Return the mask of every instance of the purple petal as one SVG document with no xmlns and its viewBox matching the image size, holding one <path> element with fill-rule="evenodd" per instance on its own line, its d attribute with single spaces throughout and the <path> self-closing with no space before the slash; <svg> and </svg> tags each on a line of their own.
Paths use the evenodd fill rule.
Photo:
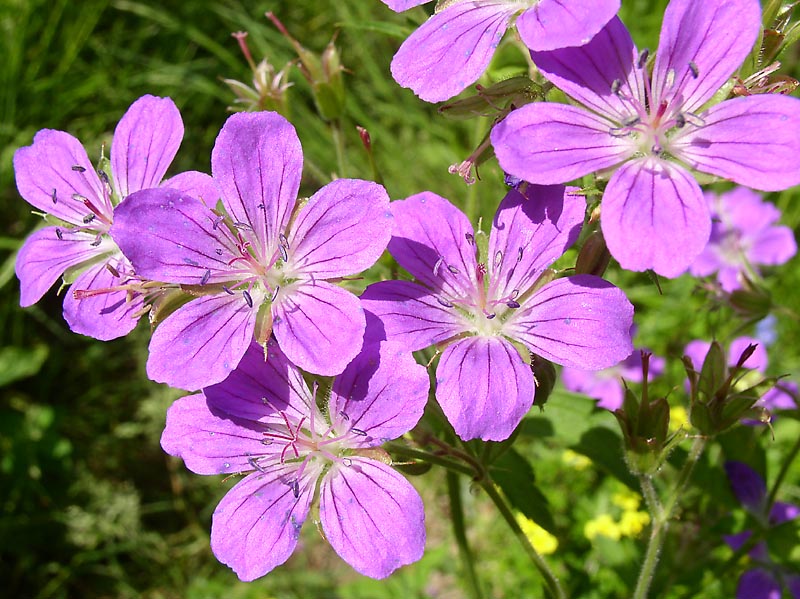
<svg viewBox="0 0 800 599">
<path fill-rule="evenodd" d="M 418 6 L 430 1 L 431 0 L 382 0 L 389 8 L 396 12 L 401 12 L 409 9 L 413 7 Z"/>
<path fill-rule="evenodd" d="M 787 589 L 790 593 L 793 599 L 800 599 L 800 576 L 796 575 L 789 575 L 784 578 L 784 583 Z"/>
<path fill-rule="evenodd" d="M 495 51 L 507 28 L 510 18 L 520 9 L 515 4 L 502 1 L 487 0 L 482 2 L 460 2 L 449 6 L 429 19 L 402 44 L 391 63 L 391 73 L 399 85 L 412 89 L 421 99 L 430 102 L 444 101 L 456 95 L 477 80 L 487 68 Z"/>
<path fill-rule="evenodd" d="M 785 522 L 791 521 L 800 516 L 800 508 L 799 506 L 783 502 L 775 502 L 770 512 L 769 519 L 770 526 L 776 526 Z"/>
<path fill-rule="evenodd" d="M 227 120 L 217 138 L 212 154 L 212 173 L 219 186 L 224 206 L 235 221 L 252 228 L 258 245 L 257 254 L 264 256 L 268 249 L 277 247 L 279 237 L 284 231 L 296 201 L 302 172 L 303 155 L 299 140 L 294 128 L 284 117 L 272 112 L 237 113 Z"/>
<path fill-rule="evenodd" d="M 277 301 L 273 304 L 274 334 L 282 350 L 290 361 L 299 367 L 312 373 L 326 376 L 339 374 L 358 353 L 362 345 L 365 328 L 365 316 L 358 298 L 344 289 L 323 281 L 308 281 L 279 292 Z"/>
<path fill-rule="evenodd" d="M 423 287 L 409 281 L 383 281 L 369 286 L 360 298 L 364 308 L 374 313 L 382 321 L 387 337 L 403 343 L 409 351 L 416 351 L 445 341 L 464 331 L 468 328 L 467 324 L 452 305 L 448 304 L 446 300 L 433 294 Z"/>
<path fill-rule="evenodd" d="M 274 339 L 270 338 L 265 348 L 253 341 L 237 366 L 224 381 L 205 388 L 203 391 L 211 408 L 237 418 L 255 422 L 284 425 L 284 421 L 278 412 L 285 412 L 293 422 L 298 422 L 311 413 L 311 401 L 308 388 L 298 368 L 289 362 Z"/>
<path fill-rule="evenodd" d="M 137 274 L 145 278 L 173 283 L 200 285 L 236 280 L 234 260 L 242 257 L 226 227 L 218 224 L 218 217 L 201 201 L 174 189 L 154 188 L 131 194 L 117 208 L 111 234 L 125 256 L 131 261 Z"/>
<path fill-rule="evenodd" d="M 785 263 L 797 253 L 797 246 L 792 229 L 786 226 L 772 226 L 759 233 L 752 241 L 752 245 L 747 252 L 747 258 L 751 263 L 763 265 L 777 265 Z"/>
<path fill-rule="evenodd" d="M 735 187 L 731 190 L 722 194 L 704 193 L 713 214 L 715 212 L 720 219 L 724 229 L 732 229 L 744 233 L 755 233 L 759 232 L 780 219 L 780 211 L 772 204 L 763 200 L 761 195 L 745 187 Z"/>
<path fill-rule="evenodd" d="M 264 472 L 254 472 L 241 481 L 225 495 L 213 514 L 211 534 L 211 548 L 218 560 L 232 568 L 242 581 L 252 581 L 264 575 L 287 560 L 293 552 L 297 544 L 301 528 L 307 516 L 313 495 L 316 478 L 311 476 L 308 468 L 299 483 L 299 495 L 295 497 L 291 483 L 296 477 L 297 465 L 275 465 L 264 468 Z"/>
<path fill-rule="evenodd" d="M 129 297 L 127 290 L 111 291 L 106 290 L 128 283 L 130 278 L 123 273 L 131 271 L 130 266 L 119 264 L 125 259 L 118 253 L 88 268 L 72 284 L 64 300 L 64 317 L 72 331 L 100 340 L 106 341 L 125 336 L 135 328 L 144 305 L 143 297 L 137 294 Z M 75 294 L 86 291 L 98 293 L 77 299 Z M 115 270 L 118 276 L 107 266 Z"/>
<path fill-rule="evenodd" d="M 734 551 L 738 551 L 747 541 L 752 535 L 752 531 L 748 530 L 732 535 L 723 535 L 723 538 L 727 545 Z"/>
<path fill-rule="evenodd" d="M 331 278 L 355 274 L 372 266 L 386 248 L 392 234 L 392 215 L 389 209 L 389 198 L 382 186 L 368 181 L 340 179 L 325 186 L 310 198 L 298 216 L 288 240 L 290 267 L 299 273 L 310 273 L 321 278 Z"/>
<path fill-rule="evenodd" d="M 677 157 L 699 171 L 710 173 L 759 190 L 770 191 L 782 190 L 800 183 L 800 162 L 796 159 L 800 152 L 800 101 L 795 98 L 779 95 L 758 95 L 727 100 L 702 113 L 703 126 L 686 126 L 684 135 L 677 135 L 670 140 L 670 147 Z"/>
<path fill-rule="evenodd" d="M 166 453 L 183 459 L 187 467 L 194 473 L 208 475 L 253 471 L 253 466 L 248 462 L 248 457 L 262 455 L 266 448 L 262 441 L 264 437 L 256 424 L 233 416 L 216 408 L 202 393 L 177 399 L 167 411 L 166 425 L 161 437 L 161 445 Z"/>
<path fill-rule="evenodd" d="M 516 289 L 518 294 L 530 288 L 543 271 L 562 255 L 577 239 L 583 223 L 586 207 L 585 199 L 573 193 L 575 188 L 568 190 L 561 186 L 545 186 L 528 185 L 524 195 L 512 188 L 501 202 L 493 222 L 490 237 L 488 258 L 491 283 L 490 295 L 497 298 L 506 297 Z"/>
<path fill-rule="evenodd" d="M 15 266 L 16 274 L 20 281 L 21 292 L 20 306 L 25 307 L 35 304 L 61 276 L 69 268 L 81 264 L 115 249 L 109 239 L 104 239 L 99 247 L 90 245 L 96 240 L 96 235 L 55 227 L 46 227 L 31 234 L 25 241 L 18 253 Z"/>
<path fill-rule="evenodd" d="M 736 594 L 736 599 L 781 599 L 782 591 L 779 583 L 774 579 L 770 573 L 763 569 L 755 568 L 745 572 L 740 576 Z"/>
<path fill-rule="evenodd" d="M 159 185 L 177 152 L 182 140 L 184 131 L 180 113 L 171 99 L 145 95 L 134 102 L 129 108 L 116 127 L 111 147 L 111 168 L 115 186 L 120 198 L 124 198 L 131 193 Z"/>
<path fill-rule="evenodd" d="M 699 373 L 712 343 L 701 340 L 693 340 L 687 344 L 682 355 L 690 357 L 694 369 Z"/>
<path fill-rule="evenodd" d="M 426 537 L 423 502 L 412 485 L 388 466 L 366 458 L 352 457 L 349 466 L 335 465 L 322 480 L 320 491 L 320 516 L 326 537 L 335 551 L 360 574 L 378 579 L 385 578 L 399 567 L 419 560 L 423 554 Z"/>
<path fill-rule="evenodd" d="M 360 353 L 334 381 L 329 402 L 329 413 L 334 429 L 338 432 L 357 430 L 363 433 L 364 446 L 373 446 L 401 436 L 415 426 L 421 417 L 428 398 L 430 383 L 426 368 L 416 362 L 406 347 L 395 343 L 374 343 L 365 343 Z"/>
<path fill-rule="evenodd" d="M 620 289 L 598 277 L 587 275 L 577 275 L 556 280 L 544 286 L 530 297 L 505 324 L 504 330 L 508 336 L 519 340 L 535 353 L 555 363 L 585 370 L 598 370 L 612 366 L 629 356 L 633 350 L 630 333 L 633 315 L 633 307 Z"/>
<path fill-rule="evenodd" d="M 783 410 L 796 409 L 798 405 L 795 400 L 798 395 L 798 387 L 794 382 L 782 380 L 777 385 L 765 393 L 759 400 L 758 405 L 762 406 L 771 411 L 778 410 Z"/>
<path fill-rule="evenodd" d="M 689 0 L 671 0 L 666 9 L 653 74 L 653 101 L 654 105 L 677 96 L 677 102 L 682 102 L 684 111 L 691 112 L 701 107 L 727 80 L 742 63 L 749 53 L 760 31 L 760 8 L 758 0 L 705 1 Z"/>
<path fill-rule="evenodd" d="M 475 273 L 476 269 L 475 246 L 469 240 L 474 238 L 474 231 L 465 215 L 447 200 L 431 192 L 423 192 L 403 200 L 391 202 L 390 208 L 395 218 L 394 232 L 388 248 L 393 257 L 420 282 L 435 290 L 440 290 L 447 296 L 453 298 L 472 298 L 475 294 L 476 284 Z"/>
<path fill-rule="evenodd" d="M 749 511 L 755 514 L 760 514 L 764 508 L 764 503 L 766 499 L 766 485 L 762 476 L 744 463 L 736 461 L 727 461 L 724 465 L 733 493 L 742 505 Z"/>
<path fill-rule="evenodd" d="M 216 183 L 211 176 L 201 172 L 195 171 L 186 171 L 162 182 L 160 187 L 179 190 L 185 195 L 191 196 L 200 200 L 207 206 L 211 207 L 216 206 L 217 201 L 221 195 Z"/>
<path fill-rule="evenodd" d="M 149 347 L 150 354 L 147 363 L 148 377 L 152 380 L 165 383 L 173 387 L 190 390 L 196 390 L 223 381 L 237 365 L 252 341 L 256 318 L 256 313 L 239 294 L 232 296 L 225 294 L 198 298 L 181 307 L 162 322 L 153 333 Z"/>
<path fill-rule="evenodd" d="M 640 102 L 645 96 L 641 69 L 637 68 L 638 52 L 625 25 L 615 17 L 586 44 L 579 47 L 561 49 L 550 52 L 531 52 L 532 59 L 544 76 L 571 97 L 600 115 L 604 115 L 618 124 L 635 115 L 631 107 L 631 98 Z M 619 91 L 615 94 L 611 89 L 619 84 Z"/>
<path fill-rule="evenodd" d="M 646 158 L 626 163 L 610 179 L 604 195 L 601 210 L 601 226 L 609 251 L 624 269 L 639 271 L 650 269 L 665 277 L 674 277 L 683 273 L 705 247 L 710 235 L 711 219 L 699 186 L 688 172 L 679 166 L 657 159 Z"/>
<path fill-rule="evenodd" d="M 444 413 L 461 439 L 467 441 L 475 438 L 498 441 L 508 438 L 532 405 L 535 390 L 531 367 L 523 361 L 516 348 L 503 338 L 475 336 L 462 339 L 450 345 L 444 350 L 436 371 L 436 397 Z"/>
<path fill-rule="evenodd" d="M 83 147 L 77 139 L 62 131 L 43 129 L 35 135 L 33 145 L 21 148 L 14 155 L 14 165 L 17 187 L 21 196 L 37 209 L 73 224 L 82 225 L 84 217 L 92 213 L 81 198 L 87 198 L 105 218 L 110 223 L 114 209 L 104 191 L 103 186 Z"/>
<path fill-rule="evenodd" d="M 579 107 L 553 103 L 532 103 L 515 110 L 491 131 L 491 141 L 501 167 L 506 172 L 528 182 L 545 185 L 565 183 L 596 171 L 612 167 L 628 159 L 637 150 L 628 139 L 612 136 L 611 131 L 616 125 L 603 117 L 595 115 Z"/>
<path fill-rule="evenodd" d="M 597 400 L 598 407 L 614 411 L 622 406 L 624 395 L 624 389 L 619 376 L 613 373 L 587 371 L 564 367 L 561 372 L 561 376 L 564 386 L 568 390 L 586 395 Z"/>
<path fill-rule="evenodd" d="M 530 49 L 536 51 L 547 51 L 568 47 L 581 46 L 587 43 L 616 15 L 620 7 L 620 0 L 576 0 L 566 3 L 559 0 L 542 0 L 525 11 L 517 18 L 516 25 L 523 43 Z"/>
</svg>

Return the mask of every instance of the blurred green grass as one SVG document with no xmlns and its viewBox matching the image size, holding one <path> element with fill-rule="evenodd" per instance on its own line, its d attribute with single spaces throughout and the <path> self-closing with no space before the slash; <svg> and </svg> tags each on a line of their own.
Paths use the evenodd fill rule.
<svg viewBox="0 0 800 599">
<path fill-rule="evenodd" d="M 211 147 L 233 99 L 221 78 L 249 81 L 251 74 L 230 32 L 244 30 L 257 61 L 266 55 L 278 69 L 294 58 L 289 45 L 262 14 L 271 9 L 306 47 L 320 53 L 336 31 L 346 71 L 347 101 L 344 123 L 347 176 L 369 178 L 370 168 L 354 126 L 368 128 L 390 197 L 397 199 L 428 188 L 463 205 L 471 201 L 484 219 L 490 219 L 503 192 L 500 169 L 490 163 L 481 168 L 482 182 L 469 188 L 446 167 L 464 159 L 480 141 L 490 123 L 449 122 L 390 79 L 388 65 L 401 40 L 394 32 L 410 32 L 425 14 L 394 15 L 377 0 L 332 3 L 298 2 L 82 0 L 4 0 L 0 4 L 0 201 L 3 235 L 0 239 L 0 384 L 0 572 L 8 597 L 91 597 L 205 598 L 323 597 L 462 597 L 460 571 L 448 521 L 444 487 L 435 473 L 413 479 L 426 501 L 429 541 L 425 558 L 382 583 L 359 577 L 336 557 L 311 526 L 305 527 L 302 545 L 288 563 L 257 583 L 243 584 L 211 555 L 208 543 L 210 516 L 218 499 L 232 483 L 189 474 L 179 461 L 166 457 L 157 446 L 166 408 L 180 393 L 147 381 L 144 372 L 148 332 L 143 324 L 128 338 L 103 344 L 71 334 L 61 318 L 61 300 L 51 291 L 37 306 L 21 311 L 13 268 L 14 249 L 38 221 L 14 188 L 12 154 L 42 128 L 64 129 L 82 139 L 92 159 L 110 142 L 115 123 L 134 99 L 145 93 L 172 97 L 181 110 L 187 133 L 171 172 L 208 168 Z M 582 535 L 582 522 L 600 512 L 613 492 L 611 472 L 580 472 L 562 463 L 562 452 L 594 427 L 613 428 L 613 418 L 583 398 L 557 391 L 543 417 L 533 413 L 528 429 L 540 433 L 520 439 L 518 449 L 535 464 L 537 482 L 551 500 L 561 534 L 557 569 L 579 597 L 617 597 L 635 581 L 639 542 L 628 539 L 613 547 L 590 544 Z M 737 325 L 726 310 L 704 313 L 704 297 L 689 278 L 663 283 L 665 296 L 658 296 L 646 276 L 615 271 L 609 277 L 625 288 L 637 306 L 640 341 L 662 355 L 679 356 L 688 334 L 731 336 Z M 465 493 L 469 532 L 486 589 L 495 597 L 537 597 L 542 585 L 482 495 Z M 292 70 L 291 112 L 309 164 L 301 191 L 312 194 L 338 167 L 329 128 L 317 117 L 307 83 Z M 797 316 L 800 275 L 794 263 L 768 282 L 774 298 L 788 313 L 779 316 L 773 370 L 799 376 L 800 332 Z M 625 0 L 622 15 L 640 47 L 655 48 L 665 0 Z M 699 514 L 719 521 L 736 505 L 718 477 L 706 497 L 695 498 L 686 520 Z M 687 573 L 681 584 L 705 588 L 706 597 L 730 597 L 736 580 L 711 581 L 684 556 Z M 798 190 L 773 195 L 791 227 L 800 226 Z M 781 421 L 773 454 L 786 447 L 798 433 L 797 422 Z M 519 51 L 511 42 L 501 49 L 496 74 L 520 59 Z M 680 375 L 675 367 L 661 390 L 680 403 Z M 798 467 L 793 467 L 784 499 L 800 502 Z M 764 434 L 752 430 L 739 446 L 769 444 Z M 658 578 L 665 597 L 673 582 Z M 545 419 L 558 434 L 542 434 Z M 678 545 L 666 549 L 680 558 Z"/>
</svg>

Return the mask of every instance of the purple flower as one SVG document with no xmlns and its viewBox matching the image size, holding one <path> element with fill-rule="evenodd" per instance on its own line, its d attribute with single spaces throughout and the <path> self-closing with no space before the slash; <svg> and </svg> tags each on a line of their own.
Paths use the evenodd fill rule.
<svg viewBox="0 0 800 599">
<path fill-rule="evenodd" d="M 487 68 L 496 49 L 506 30 L 516 15 L 516 26 L 522 40 L 531 50 L 543 51 L 586 44 L 619 10 L 620 0 L 538 0 L 534 2 L 515 0 L 464 0 L 445 3 L 445 7 L 427 21 L 403 43 L 392 61 L 391 69 L 393 77 L 400 85 L 410 88 L 422 99 L 431 102 L 439 102 L 453 97 L 477 80 Z M 382 0 L 393 10 L 400 11 L 422 4 L 424 0 Z"/>
<path fill-rule="evenodd" d="M 538 184 L 564 183 L 597 171 L 610 175 L 602 203 L 601 225 L 609 250 L 623 268 L 638 271 L 649 269 L 669 278 L 683 273 L 704 248 L 712 228 L 708 207 L 689 167 L 762 190 L 781 190 L 800 183 L 800 101 L 781 95 L 757 95 L 727 100 L 705 109 L 706 104 L 747 56 L 760 31 L 760 10 L 758 0 L 672 0 L 666 10 L 652 75 L 647 71 L 647 53 L 638 53 L 624 24 L 616 17 L 584 47 L 532 53 L 533 60 L 545 77 L 586 107 L 538 102 L 518 108 L 492 130 L 491 139 L 502 169 L 516 176 Z"/>
<path fill-rule="evenodd" d="M 298 543 L 298 535 L 316 495 L 319 499 L 319 516 L 325 536 L 336 552 L 358 572 L 374 578 L 383 578 L 399 567 L 421 558 L 425 541 L 424 512 L 420 496 L 404 478 L 387 465 L 389 458 L 378 446 L 407 432 L 419 421 L 427 399 L 429 381 L 424 368 L 416 364 L 408 352 L 388 343 L 365 342 L 364 349 L 335 380 L 324 409 L 317 408 L 317 397 L 308 390 L 301 372 L 288 361 L 273 339 L 267 343 L 268 358 L 265 363 L 263 349 L 254 343 L 225 382 L 206 388 L 203 393 L 178 399 L 169 410 L 161 444 L 167 453 L 182 457 L 189 469 L 199 474 L 250 473 L 226 494 L 213 514 L 210 545 L 216 557 L 247 581 L 261 577 L 288 559 Z"/>
<path fill-rule="evenodd" d="M 767 528 L 773 527 L 796 518 L 800 515 L 800 506 L 776 501 L 767 514 L 767 491 L 764 479 L 746 464 L 735 461 L 727 461 L 725 468 L 733 493 L 744 508 Z M 771 562 L 766 542 L 761 541 L 751 549 L 749 555 L 757 566 L 743 573 L 739 580 L 736 599 L 780 599 L 781 595 L 782 580 L 794 598 L 800 599 L 800 577 L 788 573 Z M 742 547 L 753 533 L 748 530 L 737 534 L 724 536 L 726 543 L 735 551 Z"/>
<path fill-rule="evenodd" d="M 562 368 L 561 377 L 565 388 L 570 391 L 587 395 L 598 400 L 597 406 L 613 411 L 622 407 L 624 396 L 623 380 L 639 383 L 643 381 L 642 362 L 642 355 L 640 351 L 634 351 L 629 357 L 613 367 L 597 371 L 590 371 L 567 367 Z M 663 373 L 665 364 L 665 360 L 661 357 L 651 356 L 649 362 L 649 374 L 655 377 Z"/>
<path fill-rule="evenodd" d="M 359 351 L 365 328 L 365 317 L 357 297 L 330 281 L 360 272 L 373 264 L 384 250 L 392 232 L 387 192 L 380 185 L 367 181 L 340 179 L 328 184 L 302 204 L 297 202 L 302 166 L 302 150 L 294 128 L 276 112 L 231 115 L 221 130 L 212 153 L 212 174 L 221 192 L 222 213 L 199 199 L 168 190 L 151 190 L 132 195 L 118 209 L 112 235 L 141 276 L 192 287 L 197 297 L 173 313 L 157 327 L 151 340 L 147 371 L 151 379 L 185 389 L 198 389 L 221 381 L 235 368 L 254 338 L 263 344 L 272 330 L 283 352 L 300 368 L 322 375 L 339 374 Z"/>
<path fill-rule="evenodd" d="M 736 338 L 731 342 L 728 353 L 728 366 L 732 367 L 736 365 L 744 351 L 751 345 L 756 345 L 755 352 L 742 364 L 746 368 L 754 370 L 762 374 L 766 373 L 768 362 L 768 356 L 763 344 L 757 339 L 744 336 Z M 770 411 L 781 409 L 795 409 L 797 405 L 794 398 L 798 395 L 798 388 L 796 384 L 790 381 L 781 380 L 761 397 L 755 405 L 762 407 Z M 695 340 L 688 343 L 683 353 L 690 358 L 695 369 L 699 372 L 711 345 L 708 341 Z M 743 420 L 747 424 L 756 424 L 759 422 L 752 420 Z"/>
<path fill-rule="evenodd" d="M 464 214 L 444 199 L 428 191 L 391 204 L 397 227 L 389 246 L 390 254 L 419 281 L 385 281 L 369 286 L 362 297 L 365 307 L 382 319 L 388 338 L 396 338 L 414 352 L 434 344 L 444 348 L 436 371 L 436 399 L 461 439 L 501 440 L 508 437 L 532 405 L 535 389 L 528 351 L 557 363 L 584 369 L 605 369 L 632 353 L 630 334 L 633 309 L 621 290 L 595 276 L 583 275 L 561 278 L 545 284 L 537 283 L 549 265 L 577 239 L 585 212 L 584 198 L 568 193 L 563 186 L 542 187 L 528 186 L 525 197 L 511 189 L 499 206 L 488 243 L 488 257 L 476 258 L 476 235 Z"/>
<path fill-rule="evenodd" d="M 113 220 L 115 204 L 132 192 L 159 185 L 194 192 L 208 187 L 211 178 L 200 173 L 188 172 L 161 183 L 183 137 L 183 126 L 179 112 L 172 100 L 147 95 L 134 102 L 117 125 L 111 147 L 110 173 L 95 170 L 80 142 L 67 132 L 44 129 L 35 134 L 33 145 L 21 148 L 14 155 L 14 166 L 19 194 L 37 209 L 48 214 L 46 221 L 52 224 L 33 233 L 23 244 L 16 261 L 16 271 L 21 287 L 21 306 L 26 307 L 36 303 L 61 275 L 72 284 L 73 291 L 64 298 L 64 316 L 72 331 L 107 341 L 125 335 L 135 327 L 143 307 L 141 289 L 129 263 L 108 235 Z"/>
<path fill-rule="evenodd" d="M 743 277 L 753 278 L 753 274 L 758 274 L 757 265 L 777 265 L 785 263 L 796 254 L 797 247 L 792 230 L 788 227 L 773 225 L 780 219 L 780 212 L 773 204 L 763 201 L 759 195 L 746 188 L 739 187 L 722 194 L 706 193 L 705 198 L 711 211 L 712 219 L 711 235 L 707 246 L 690 266 L 689 270 L 693 276 L 707 276 L 717 272 L 717 279 L 722 289 L 729 293 L 742 287 Z"/>
</svg>

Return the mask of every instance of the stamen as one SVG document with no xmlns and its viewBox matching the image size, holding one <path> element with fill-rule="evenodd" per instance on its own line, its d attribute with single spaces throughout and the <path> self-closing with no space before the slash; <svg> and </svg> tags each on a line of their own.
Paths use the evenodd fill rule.
<svg viewBox="0 0 800 599">
<path fill-rule="evenodd" d="M 506 306 L 512 309 L 520 308 L 520 303 L 516 301 L 512 300 L 510 300 L 506 302 Z"/>
<path fill-rule="evenodd" d="M 440 256 L 438 260 L 436 262 L 433 268 L 433 272 L 434 276 L 438 276 L 439 267 L 440 267 L 444 260 L 443 256 Z"/>
<path fill-rule="evenodd" d="M 451 265 L 448 265 L 447 267 L 450 272 L 455 275 L 459 275 L 460 273 L 460 271 L 455 267 Z"/>
<path fill-rule="evenodd" d="M 494 267 L 495 269 L 499 268 L 502 263 L 503 256 L 502 251 L 498 250 L 495 254 L 494 259 Z"/>
<path fill-rule="evenodd" d="M 120 274 L 118 270 L 109 263 L 106 264 L 106 269 L 111 273 L 113 277 L 118 278 L 120 278 Z"/>
<path fill-rule="evenodd" d="M 253 300 L 250 294 L 247 290 L 243 290 L 242 293 L 245 300 L 249 308 L 253 308 Z"/>
<path fill-rule="evenodd" d="M 454 307 L 452 303 L 441 297 L 437 296 L 437 302 L 444 307 L 449 308 L 450 308 Z"/>
<path fill-rule="evenodd" d="M 222 288 L 224 292 L 225 292 L 229 295 L 235 295 L 235 293 L 230 289 L 227 286 L 223 285 Z"/>
<path fill-rule="evenodd" d="M 611 93 L 618 96 L 622 85 L 622 81 L 619 79 L 615 79 L 612 83 L 611 88 Z"/>
<path fill-rule="evenodd" d="M 223 254 L 223 249 L 219 248 L 217 248 L 216 247 L 215 252 L 218 256 L 222 256 Z"/>
<path fill-rule="evenodd" d="M 212 223 L 212 230 L 216 230 L 220 224 L 224 221 L 224 217 L 223 216 L 219 216 L 213 220 Z"/>
<path fill-rule="evenodd" d="M 340 411 L 339 414 L 345 421 L 349 421 L 350 419 L 346 412 L 342 411 Z"/>
<path fill-rule="evenodd" d="M 637 65 L 639 69 L 643 69 L 649 57 L 649 53 L 650 53 L 649 49 L 645 48 L 641 52 L 638 59 Z"/>
<path fill-rule="evenodd" d="M 682 128 L 686 125 L 686 121 L 684 115 L 681 113 L 677 113 L 675 117 L 675 126 L 678 128 Z"/>
<path fill-rule="evenodd" d="M 280 254 L 283 261 L 283 262 L 287 262 L 288 260 L 288 253 L 286 247 L 283 246 L 285 245 L 280 244 L 279 247 Z"/>
<path fill-rule="evenodd" d="M 72 171 L 74 171 L 82 173 L 86 171 L 86 170 L 83 166 L 79 165 L 73 165 L 71 168 Z"/>
<path fill-rule="evenodd" d="M 280 290 L 280 286 L 276 286 L 270 300 L 271 303 L 274 303 L 277 298 L 279 290 Z"/>
<path fill-rule="evenodd" d="M 206 269 L 206 270 L 202 278 L 201 277 L 200 285 L 203 286 L 207 284 L 211 276 L 211 272 L 210 269 Z"/>
<path fill-rule="evenodd" d="M 509 299 L 513 300 L 515 299 L 519 296 L 520 292 L 520 290 L 516 288 L 514 289 L 513 289 L 509 296 Z"/>
<path fill-rule="evenodd" d="M 351 428 L 350 431 L 352 433 L 359 436 L 367 436 L 366 432 L 360 429 L 355 428 Z"/>
<path fill-rule="evenodd" d="M 287 249 L 289 249 L 289 243 L 287 238 L 284 233 L 280 233 L 279 236 L 279 240 L 281 245 L 285 247 Z"/>
<path fill-rule="evenodd" d="M 470 245 L 474 245 L 475 241 L 474 239 L 474 235 L 470 233 L 466 233 L 465 236 L 465 237 L 467 241 Z"/>
<path fill-rule="evenodd" d="M 256 460 L 254 457 L 248 457 L 247 461 L 250 466 L 255 470 L 257 470 L 263 473 L 265 470 Z"/>
<path fill-rule="evenodd" d="M 185 264 L 192 266 L 199 266 L 199 263 L 192 259 L 187 257 L 185 257 L 182 259 Z"/>
<path fill-rule="evenodd" d="M 693 113 L 689 112 L 684 112 L 686 113 L 681 113 L 686 123 L 688 123 L 697 127 L 702 127 L 706 124 L 704 120 L 699 116 Z"/>
<path fill-rule="evenodd" d="M 57 199 L 57 191 L 54 187 L 52 190 L 51 197 L 53 204 L 56 204 L 58 200 Z"/>
<path fill-rule="evenodd" d="M 299 498 L 299 483 L 297 479 L 290 484 L 295 499 Z"/>
<path fill-rule="evenodd" d="M 485 312 L 485 317 L 489 320 L 495 319 L 496 315 L 495 313 L 491 313 Z"/>
<path fill-rule="evenodd" d="M 99 235 L 97 235 L 95 239 L 95 240 L 90 243 L 90 246 L 95 247 L 99 246 L 101 242 L 101 236 Z"/>
<path fill-rule="evenodd" d="M 688 66 L 692 74 L 693 78 L 697 79 L 699 76 L 699 69 L 696 64 L 692 61 L 690 61 Z"/>
<path fill-rule="evenodd" d="M 83 224 L 88 224 L 92 222 L 96 217 L 96 215 L 94 214 L 90 214 L 83 217 Z"/>
<path fill-rule="evenodd" d="M 518 250 L 517 263 L 521 262 L 523 257 L 523 248 L 519 246 Z"/>
<path fill-rule="evenodd" d="M 62 229 L 56 228 L 55 231 L 55 233 L 57 237 L 59 240 L 63 240 L 63 234 L 61 230 Z"/>
<path fill-rule="evenodd" d="M 110 186 L 110 180 L 108 176 L 104 170 L 100 169 L 97 172 L 97 173 L 102 182 L 107 185 Z"/>
</svg>

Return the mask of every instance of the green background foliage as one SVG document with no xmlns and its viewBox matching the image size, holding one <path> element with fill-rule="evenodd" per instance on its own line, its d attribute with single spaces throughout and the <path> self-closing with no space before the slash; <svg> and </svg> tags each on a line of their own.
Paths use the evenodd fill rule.
<svg viewBox="0 0 800 599">
<path fill-rule="evenodd" d="M 334 34 L 345 67 L 344 170 L 338 164 L 330 128 L 317 116 L 309 86 L 296 68 L 291 68 L 290 115 L 304 147 L 306 167 L 301 194 L 312 194 L 337 171 L 339 176 L 370 178 L 372 171 L 354 126 L 370 131 L 380 173 L 393 200 L 427 189 L 447 197 L 488 222 L 503 194 L 502 174 L 492 160 L 480 168 L 481 182 L 470 187 L 446 168 L 465 159 L 488 131 L 491 120 L 450 121 L 391 81 L 388 64 L 400 43 L 426 16 L 422 8 L 397 16 L 377 0 L 327 2 L 207 0 L 193 2 L 118 0 L 1 0 L 0 11 L 0 220 L 0 576 L 7 596 L 24 598 L 127 597 L 207 599 L 211 597 L 456 598 L 464 596 L 444 481 L 435 470 L 412 478 L 427 506 L 428 543 L 424 559 L 381 582 L 360 577 L 339 560 L 312 525 L 305 527 L 299 549 L 287 564 L 260 581 L 243 585 L 209 550 L 210 518 L 217 501 L 235 481 L 193 475 L 158 447 L 166 408 L 181 393 L 147 381 L 144 370 L 148 332 L 144 321 L 130 337 L 104 344 L 70 333 L 61 316 L 61 299 L 53 290 L 35 306 L 22 311 L 13 266 L 18 244 L 39 222 L 15 190 L 12 154 L 42 128 L 64 129 L 82 140 L 92 160 L 110 143 L 114 126 L 131 102 L 144 93 L 171 97 L 181 110 L 187 132 L 171 173 L 191 169 L 208 170 L 211 147 L 234 99 L 222 78 L 250 81 L 250 71 L 230 32 L 246 31 L 256 62 L 265 56 L 278 70 L 295 57 L 291 47 L 263 14 L 271 9 L 309 50 L 320 53 Z M 493 462 L 494 476 L 514 507 L 557 535 L 559 550 L 548 558 L 574 597 L 599 598 L 625 595 L 635 584 L 646 532 L 635 538 L 587 540 L 584 525 L 602 514 L 620 515 L 612 499 L 622 489 L 639 489 L 623 463 L 620 434 L 612 414 L 596 409 L 592 400 L 557 389 L 542 412 L 535 409 L 523 423 L 513 449 Z M 800 430 L 799 422 L 788 416 L 776 421 L 774 441 L 766 428 L 739 428 L 723 436 L 700 463 L 667 544 L 653 588 L 658 597 L 731 597 L 744 563 L 732 563 L 721 536 L 752 526 L 732 496 L 720 466 L 726 458 L 746 461 L 773 479 Z M 652 391 L 669 397 L 672 406 L 686 406 L 679 356 L 692 337 L 724 339 L 746 332 L 728 306 L 711 304 L 708 295 L 690 278 L 662 282 L 662 296 L 647 276 L 610 269 L 608 278 L 625 289 L 637 307 L 638 342 L 671 359 L 667 376 Z M 541 580 L 482 492 L 463 478 L 467 532 L 485 592 L 492 597 L 542 597 Z M 796 259 L 767 279 L 776 317 L 770 372 L 800 378 L 799 274 Z M 622 16 L 640 47 L 656 47 L 665 0 L 624 0 Z M 503 45 L 484 82 L 527 72 L 524 54 L 512 38 Z M 800 562 L 796 524 L 769 535 L 770 549 L 787 565 Z M 800 192 L 796 189 L 769 196 L 784 213 L 784 225 L 800 228 Z M 778 498 L 800 504 L 800 466 L 792 465 Z M 562 459 L 566 448 L 591 458 L 592 465 L 584 469 Z M 683 446 L 672 454 L 667 474 L 687 456 Z M 799 63 L 794 52 L 786 57 L 786 72 L 797 74 Z M 392 262 L 386 259 L 373 277 L 388 275 Z"/>
</svg>

